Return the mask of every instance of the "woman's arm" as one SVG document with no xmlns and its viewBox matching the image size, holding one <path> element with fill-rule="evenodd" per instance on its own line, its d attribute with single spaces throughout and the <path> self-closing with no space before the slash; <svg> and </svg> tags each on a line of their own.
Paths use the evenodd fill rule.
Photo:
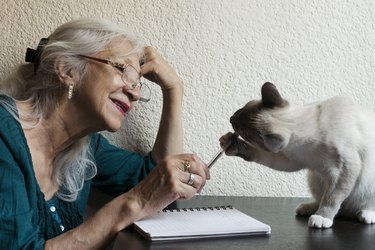
<svg viewBox="0 0 375 250">
<path fill-rule="evenodd" d="M 117 197 L 102 208 L 89 219 L 79 226 L 61 235 L 49 240 L 45 244 L 45 249 L 61 249 L 62 246 L 67 249 L 97 249 L 101 248 L 114 238 L 117 233 L 137 220 L 161 210 L 177 199 L 189 199 L 195 195 L 204 185 L 208 174 L 207 166 L 195 154 L 181 154 L 183 155 L 170 156 L 160 161 L 158 165 L 152 170 L 150 174 L 135 187 L 128 192 Z M 191 185 L 187 184 L 190 173 L 182 171 L 181 163 L 185 161 L 190 161 L 190 166 L 189 171 L 195 174 L 195 182 Z"/>
<path fill-rule="evenodd" d="M 136 220 L 136 206 L 137 202 L 126 197 L 119 196 L 104 206 L 90 218 L 79 226 L 67 232 L 45 242 L 45 249 L 60 249 L 63 247 L 66 249 L 101 249 L 114 239 L 115 235 L 122 229 L 129 225 Z M 122 215 L 126 213 L 126 217 Z M 121 223 L 120 223 L 120 218 L 122 218 Z"/>
<path fill-rule="evenodd" d="M 181 115 L 182 111 L 183 83 L 173 68 L 151 47 L 145 47 L 145 62 L 141 67 L 141 74 L 148 79 L 157 83 L 161 88 L 163 96 L 163 108 L 157 136 L 152 151 L 152 157 L 157 162 L 164 158 L 165 156 L 170 155 L 181 154 L 183 151 L 183 136 L 182 119 Z"/>
</svg>

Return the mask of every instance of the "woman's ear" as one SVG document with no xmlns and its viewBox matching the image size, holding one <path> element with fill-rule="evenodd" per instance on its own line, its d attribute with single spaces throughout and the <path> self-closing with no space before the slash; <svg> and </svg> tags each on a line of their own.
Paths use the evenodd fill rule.
<svg viewBox="0 0 375 250">
<path fill-rule="evenodd" d="M 79 79 L 79 75 L 77 71 L 78 70 L 71 69 L 67 69 L 66 61 L 65 63 L 62 58 L 55 60 L 55 71 L 58 78 L 62 83 L 68 86 L 74 84 Z"/>
<path fill-rule="evenodd" d="M 67 64 L 61 59 L 57 59 L 55 62 L 55 71 L 58 78 L 61 83 L 65 85 L 65 86 L 68 90 L 68 99 L 72 99 L 73 95 L 73 89 L 75 88 L 75 84 L 79 81 L 80 76 L 78 71 L 69 67 L 67 67 Z"/>
</svg>

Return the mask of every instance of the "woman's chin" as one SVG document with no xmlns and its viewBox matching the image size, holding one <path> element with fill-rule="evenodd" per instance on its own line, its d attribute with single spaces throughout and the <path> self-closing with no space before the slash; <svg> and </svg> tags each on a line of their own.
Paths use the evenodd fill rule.
<svg viewBox="0 0 375 250">
<path fill-rule="evenodd" d="M 107 130 L 109 132 L 116 132 L 120 130 L 122 123 L 119 121 L 115 121 L 117 122 L 107 123 L 106 129 L 104 130 Z"/>
<path fill-rule="evenodd" d="M 115 127 L 111 126 L 113 127 L 108 127 L 106 130 L 109 132 L 116 132 L 120 130 L 121 126 L 116 127 L 118 126 Z"/>
</svg>

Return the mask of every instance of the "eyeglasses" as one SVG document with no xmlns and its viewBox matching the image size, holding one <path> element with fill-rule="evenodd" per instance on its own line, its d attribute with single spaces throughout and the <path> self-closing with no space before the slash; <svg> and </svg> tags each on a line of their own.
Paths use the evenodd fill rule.
<svg viewBox="0 0 375 250">
<path fill-rule="evenodd" d="M 140 73 L 133 65 L 129 63 L 123 64 L 104 59 L 97 58 L 89 56 L 79 54 L 77 56 L 92 60 L 101 63 L 110 65 L 116 69 L 121 72 L 121 78 L 122 80 L 125 84 L 127 88 L 131 90 L 135 89 L 139 89 L 141 93 L 141 97 L 140 97 L 139 101 L 146 102 L 148 102 L 151 98 L 151 91 L 149 87 L 145 83 L 141 82 L 142 77 Z"/>
</svg>

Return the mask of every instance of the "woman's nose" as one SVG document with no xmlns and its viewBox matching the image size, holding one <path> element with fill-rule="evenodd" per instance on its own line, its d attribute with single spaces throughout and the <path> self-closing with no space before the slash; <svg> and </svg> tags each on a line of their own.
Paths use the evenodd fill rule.
<svg viewBox="0 0 375 250">
<path fill-rule="evenodd" d="M 129 97 L 130 101 L 138 101 L 141 97 L 140 89 L 138 88 L 131 89 L 126 86 L 123 87 L 123 92 Z"/>
</svg>

